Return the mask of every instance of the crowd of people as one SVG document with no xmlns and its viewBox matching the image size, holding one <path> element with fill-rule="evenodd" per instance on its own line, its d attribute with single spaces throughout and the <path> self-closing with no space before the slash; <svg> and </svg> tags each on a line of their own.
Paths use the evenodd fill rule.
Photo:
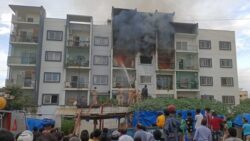
<svg viewBox="0 0 250 141">
<path fill-rule="evenodd" d="M 181 113 L 176 114 L 176 109 L 174 105 L 169 105 L 164 112 L 160 112 L 156 122 L 156 126 L 160 127 L 152 131 L 148 131 L 146 127 L 139 123 L 136 126 L 136 130 L 133 136 L 130 136 L 127 132 L 127 124 L 124 123 L 120 124 L 118 129 L 111 132 L 111 131 L 106 128 L 101 129 L 103 130 L 96 129 L 90 133 L 86 130 L 82 130 L 79 136 L 73 134 L 65 135 L 51 124 L 44 125 L 44 128 L 40 129 L 34 128 L 32 132 L 27 130 L 20 133 L 15 136 L 10 132 L 4 129 L 0 129 L 0 141 L 243 141 L 250 141 L 250 125 L 246 119 L 244 119 L 243 131 L 243 135 L 244 139 L 237 138 L 237 131 L 234 127 L 230 119 L 221 118 L 214 112 L 210 112 L 209 108 L 206 109 L 204 115 L 202 114 L 200 109 L 196 109 L 196 114 L 194 119 L 192 113 L 188 112 L 185 120 Z"/>
</svg>

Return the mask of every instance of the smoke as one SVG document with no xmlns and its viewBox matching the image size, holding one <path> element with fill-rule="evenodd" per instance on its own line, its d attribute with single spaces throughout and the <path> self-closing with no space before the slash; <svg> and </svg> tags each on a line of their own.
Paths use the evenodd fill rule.
<svg viewBox="0 0 250 141">
<path fill-rule="evenodd" d="M 155 12 L 157 13 L 148 13 L 138 12 L 135 10 L 119 9 L 115 9 L 114 7 L 113 12 L 113 29 L 114 47 L 119 49 L 119 48 L 127 50 L 134 53 L 140 52 L 144 54 L 145 55 L 149 55 L 153 52 L 155 51 L 156 45 L 156 39 L 158 39 L 159 47 L 168 47 L 168 46 L 170 39 L 170 35 L 174 32 L 173 28 L 170 23 L 171 22 L 173 21 L 173 14 L 166 14 Z"/>
</svg>

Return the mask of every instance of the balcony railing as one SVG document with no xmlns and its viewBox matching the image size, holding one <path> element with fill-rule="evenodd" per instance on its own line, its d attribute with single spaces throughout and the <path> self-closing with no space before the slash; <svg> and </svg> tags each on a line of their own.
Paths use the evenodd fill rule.
<svg viewBox="0 0 250 141">
<path fill-rule="evenodd" d="M 39 24 L 39 19 L 38 21 L 36 20 L 33 19 L 35 18 L 27 18 L 23 16 L 23 17 L 18 16 L 14 15 L 12 15 L 12 22 L 17 22 L 26 23 Z M 39 18 L 39 14 L 37 17 L 37 20 Z"/>
<path fill-rule="evenodd" d="M 34 43 L 38 43 L 38 36 L 26 36 L 16 35 L 12 34 L 10 37 L 11 42 L 25 42 Z"/>
<path fill-rule="evenodd" d="M 113 81 L 113 88 L 135 88 L 135 86 L 134 82 L 131 82 L 129 85 L 128 81 Z"/>
<path fill-rule="evenodd" d="M 198 89 L 198 82 L 194 80 L 188 81 L 184 80 L 182 81 L 177 81 L 177 89 Z"/>
<path fill-rule="evenodd" d="M 89 88 L 89 83 L 87 82 L 73 81 L 66 81 L 65 84 L 65 88 L 79 88 L 80 89 L 85 88 Z"/>
<path fill-rule="evenodd" d="M 8 59 L 8 64 L 20 64 L 27 65 L 25 64 L 34 65 L 36 64 L 36 57 L 29 57 L 21 56 L 23 57 L 13 56 L 9 56 Z M 36 54 L 32 55 L 35 56 L 35 55 Z"/>
<path fill-rule="evenodd" d="M 197 45 L 189 45 L 187 46 L 176 46 L 176 50 L 179 51 L 187 51 L 194 52 L 198 51 L 198 49 Z"/>
<path fill-rule="evenodd" d="M 174 69 L 175 65 L 174 63 L 163 62 L 159 62 L 158 64 L 158 68 L 161 69 Z"/>
<path fill-rule="evenodd" d="M 77 67 L 89 67 L 89 60 L 80 59 L 68 58 L 66 64 L 68 67 L 72 66 Z"/>
<path fill-rule="evenodd" d="M 68 40 L 67 42 L 67 46 L 70 47 L 84 47 L 89 48 L 90 46 L 90 41 L 80 41 Z"/>
<path fill-rule="evenodd" d="M 34 88 L 35 83 L 35 79 L 33 78 L 25 78 L 21 79 L 7 79 L 6 82 L 6 86 L 17 86 L 23 88 Z"/>
</svg>

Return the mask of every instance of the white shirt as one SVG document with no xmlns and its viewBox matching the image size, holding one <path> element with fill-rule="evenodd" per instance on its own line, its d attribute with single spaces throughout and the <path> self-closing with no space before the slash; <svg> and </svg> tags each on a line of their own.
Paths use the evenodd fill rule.
<svg viewBox="0 0 250 141">
<path fill-rule="evenodd" d="M 203 115 L 201 113 L 195 116 L 195 118 L 196 123 L 195 124 L 195 129 L 199 128 L 201 126 L 201 122 L 203 118 Z"/>
<path fill-rule="evenodd" d="M 132 137 L 128 135 L 124 135 L 120 136 L 118 141 L 134 141 Z"/>
</svg>

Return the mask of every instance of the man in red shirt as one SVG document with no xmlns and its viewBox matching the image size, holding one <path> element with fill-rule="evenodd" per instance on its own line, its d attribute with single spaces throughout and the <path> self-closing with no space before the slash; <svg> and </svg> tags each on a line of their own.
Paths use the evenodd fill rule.
<svg viewBox="0 0 250 141">
<path fill-rule="evenodd" d="M 213 117 L 211 120 L 211 126 L 213 141 L 218 141 L 220 140 L 221 132 L 221 124 L 223 123 L 223 119 L 219 118 L 215 112 L 214 111 L 212 115 Z"/>
</svg>

